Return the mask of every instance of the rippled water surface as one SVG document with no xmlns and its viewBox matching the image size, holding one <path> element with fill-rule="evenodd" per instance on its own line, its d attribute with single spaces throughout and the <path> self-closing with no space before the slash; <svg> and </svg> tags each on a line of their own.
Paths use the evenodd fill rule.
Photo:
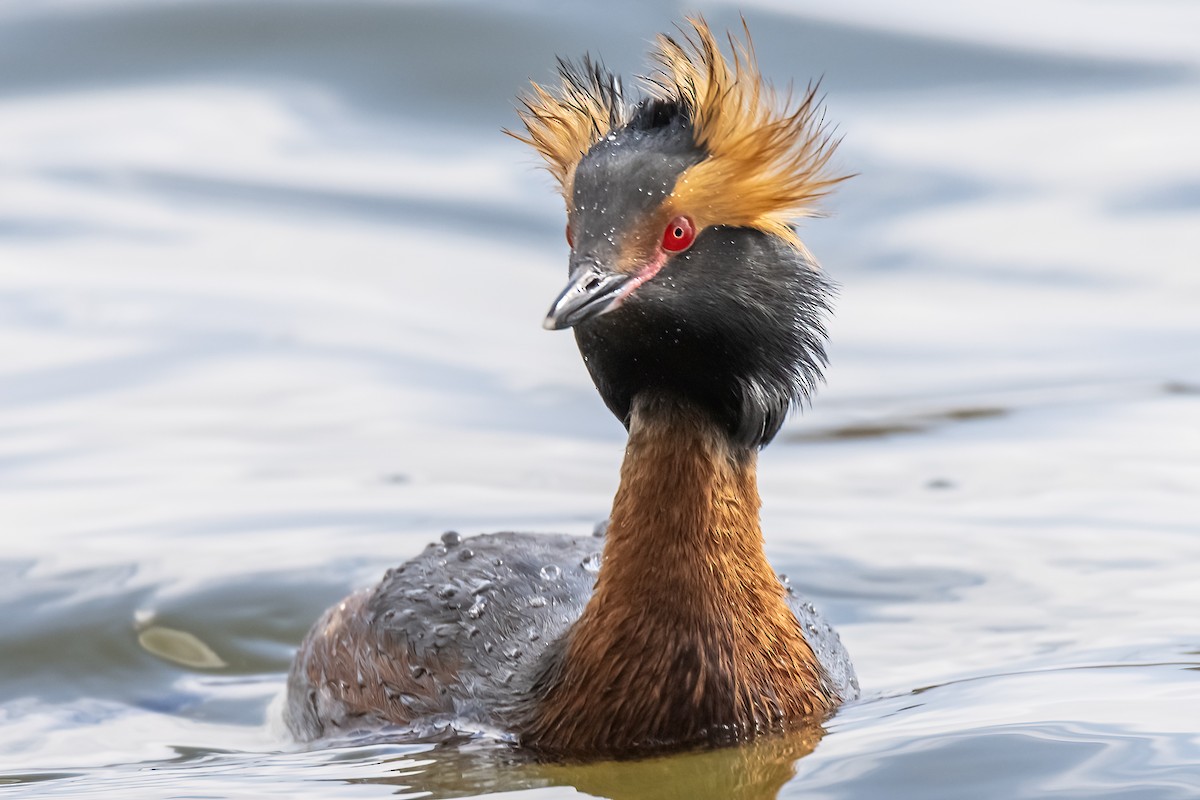
<svg viewBox="0 0 1200 800">
<path fill-rule="evenodd" d="M 780 84 L 823 74 L 829 114 L 845 137 L 838 163 L 856 173 L 803 236 L 841 287 L 827 387 L 762 457 L 761 484 L 770 558 L 831 616 L 855 659 L 865 694 L 819 730 L 739 748 L 617 765 L 533 765 L 488 740 L 428 746 L 348 741 L 309 750 L 289 743 L 265 723 L 295 646 L 322 609 L 449 529 L 586 532 L 608 512 L 624 433 L 595 396 L 569 335 L 544 333 L 539 323 L 566 270 L 560 202 L 528 151 L 498 131 L 513 124 L 512 98 L 529 77 L 549 78 L 554 53 L 598 52 L 623 73 L 643 71 L 646 42 L 687 9 L 658 1 L 544 9 L 535 3 L 60 0 L 0 5 L 0 793 L 33 796 L 177 797 L 352 796 L 955 798 L 1193 798 L 1200 795 L 1200 16 L 1194 3 L 1128 0 L 976 4 L 868 2 L 700 4 L 715 26 L 730 26 L 744 10 L 766 72 Z"/>
</svg>

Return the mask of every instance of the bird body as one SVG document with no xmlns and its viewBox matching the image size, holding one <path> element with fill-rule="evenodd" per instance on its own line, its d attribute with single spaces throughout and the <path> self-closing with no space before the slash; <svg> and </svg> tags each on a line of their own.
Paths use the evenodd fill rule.
<svg viewBox="0 0 1200 800">
<path fill-rule="evenodd" d="M 603 401 L 630 432 L 606 539 L 517 534 L 447 539 L 326 613 L 304 642 L 289 675 L 287 722 L 300 739 L 386 723 L 412 728 L 476 723 L 504 730 L 523 746 L 557 757 L 624 756 L 703 743 L 728 743 L 820 721 L 858 690 L 853 669 L 836 633 L 780 582 L 765 558 L 756 477 L 757 451 L 774 437 L 789 410 L 808 396 L 820 378 L 829 288 L 790 224 L 840 179 L 825 172 L 834 144 L 817 120 L 818 107 L 811 89 L 795 108 L 782 107 L 758 74 L 749 42 L 732 39 L 733 62 L 722 57 L 705 22 L 697 18 L 682 42 L 661 36 L 656 55 L 661 70 L 649 98 L 629 104 L 617 80 L 595 63 L 559 64 L 563 84 L 553 91 L 535 85 L 522 114 L 527 140 L 545 159 L 567 200 L 570 279 L 545 319 L 548 329 L 570 327 Z"/>
</svg>

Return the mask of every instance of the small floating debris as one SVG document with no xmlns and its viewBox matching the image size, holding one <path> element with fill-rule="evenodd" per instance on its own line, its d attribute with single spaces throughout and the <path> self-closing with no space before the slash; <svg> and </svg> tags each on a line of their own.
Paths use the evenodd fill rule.
<svg viewBox="0 0 1200 800">
<path fill-rule="evenodd" d="M 885 438 L 900 435 L 908 435 L 925 433 L 947 424 L 992 419 L 1007 416 L 1011 411 L 1005 408 L 985 406 L 971 406 L 877 421 L 852 424 L 821 430 L 797 432 L 787 436 L 787 441 L 823 442 Z"/>
<path fill-rule="evenodd" d="M 143 649 L 160 658 L 186 667 L 198 669 L 219 669 L 228 666 L 226 662 L 204 642 L 192 633 L 159 625 L 151 625 L 138 633 L 138 642 Z"/>
<path fill-rule="evenodd" d="M 1200 395 L 1200 384 L 1189 383 L 1183 381 L 1173 380 L 1163 384 L 1163 391 L 1168 394 L 1175 395 Z"/>
</svg>

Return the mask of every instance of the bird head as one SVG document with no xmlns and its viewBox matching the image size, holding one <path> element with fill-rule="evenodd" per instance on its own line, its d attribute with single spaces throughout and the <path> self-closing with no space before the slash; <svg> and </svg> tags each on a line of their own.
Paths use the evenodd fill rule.
<svg viewBox="0 0 1200 800">
<path fill-rule="evenodd" d="M 658 69 L 644 98 L 627 101 L 619 80 L 596 61 L 559 62 L 560 86 L 547 88 L 534 84 L 519 113 L 527 131 L 516 137 L 535 147 L 560 185 L 567 207 L 566 237 L 571 247 L 569 280 L 544 319 L 547 329 L 574 328 L 581 353 L 606 404 L 627 426 L 634 399 L 641 393 L 664 395 L 705 410 L 740 446 L 761 447 L 772 439 L 792 406 L 807 398 L 821 377 L 830 287 L 794 230 L 794 219 L 816 214 L 816 202 L 844 177 L 829 173 L 828 164 L 836 145 L 821 118 L 821 106 L 812 85 L 795 104 L 781 97 L 760 77 L 749 38 L 728 37 L 733 58 L 725 59 L 704 19 L 695 18 L 676 37 L 660 35 L 653 56 Z"/>
</svg>

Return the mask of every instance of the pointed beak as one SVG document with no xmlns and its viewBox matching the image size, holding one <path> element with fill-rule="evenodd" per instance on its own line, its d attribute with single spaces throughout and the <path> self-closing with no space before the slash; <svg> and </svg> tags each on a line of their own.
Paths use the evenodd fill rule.
<svg viewBox="0 0 1200 800">
<path fill-rule="evenodd" d="M 573 269 L 567 284 L 552 305 L 542 325 L 548 330 L 558 330 L 574 326 L 584 321 L 616 309 L 627 294 L 626 288 L 634 280 L 634 276 L 609 269 L 594 261 L 589 260 L 578 263 Z"/>
</svg>

